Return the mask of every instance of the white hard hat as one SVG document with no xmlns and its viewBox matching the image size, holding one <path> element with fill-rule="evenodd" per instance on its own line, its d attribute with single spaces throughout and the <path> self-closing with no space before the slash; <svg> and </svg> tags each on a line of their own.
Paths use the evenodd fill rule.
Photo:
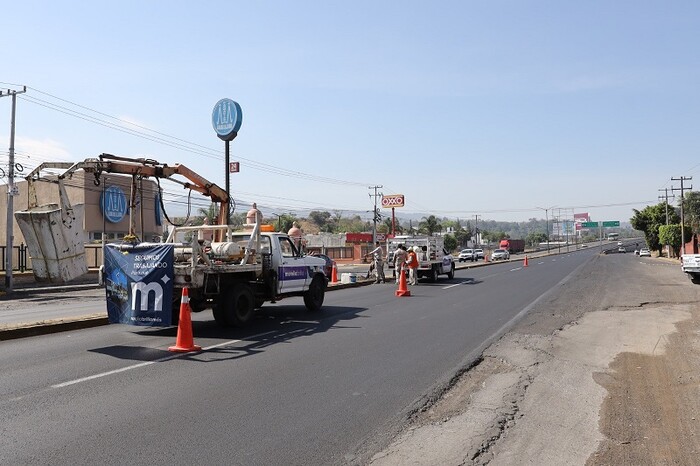
<svg viewBox="0 0 700 466">
<path fill-rule="evenodd" d="M 417 253 L 419 253 L 421 251 L 420 247 L 416 245 L 416 246 L 413 247 L 413 251 Z"/>
</svg>

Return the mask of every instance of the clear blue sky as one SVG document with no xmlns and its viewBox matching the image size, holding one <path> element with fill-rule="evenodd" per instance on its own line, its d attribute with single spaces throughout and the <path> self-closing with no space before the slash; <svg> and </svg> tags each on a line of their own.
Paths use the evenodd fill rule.
<svg viewBox="0 0 700 466">
<path fill-rule="evenodd" d="M 28 85 L 29 91 L 18 99 L 16 146 L 18 160 L 29 168 L 48 160 L 81 160 L 104 152 L 184 164 L 224 186 L 223 144 L 211 128 L 211 111 L 217 101 L 225 96 L 241 103 L 244 124 L 232 145 L 232 161 L 241 161 L 241 172 L 231 176 L 231 193 L 241 204 L 256 201 L 266 215 L 312 208 L 368 211 L 373 207 L 369 186 L 381 185 L 383 194 L 405 194 L 407 206 L 398 214 L 416 212 L 463 219 L 523 220 L 546 217 L 543 208 L 563 209 L 562 213 L 589 212 L 594 220 L 628 220 L 634 209 L 658 202 L 659 189 L 672 186 L 671 177 L 700 175 L 700 3 L 696 1 L 439 1 L 271 2 L 201 1 L 39 2 L 30 0 L 6 5 L 0 36 L 0 88 Z M 0 157 L 6 170 L 9 142 L 10 98 L 0 98 Z"/>
</svg>

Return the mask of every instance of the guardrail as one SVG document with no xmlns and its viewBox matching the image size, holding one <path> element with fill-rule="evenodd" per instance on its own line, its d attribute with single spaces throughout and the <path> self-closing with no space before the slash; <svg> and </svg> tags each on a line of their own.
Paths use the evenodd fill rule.
<svg viewBox="0 0 700 466">
<path fill-rule="evenodd" d="M 32 270 L 31 258 L 27 247 L 23 242 L 17 246 L 13 246 L 12 251 L 12 257 L 13 271 L 23 272 Z M 97 244 L 86 244 L 85 251 L 88 268 L 99 268 L 102 263 L 102 246 Z M 7 246 L 0 246 L 0 258 L 2 261 L 0 265 L 0 271 L 6 272 L 6 260 Z"/>
</svg>

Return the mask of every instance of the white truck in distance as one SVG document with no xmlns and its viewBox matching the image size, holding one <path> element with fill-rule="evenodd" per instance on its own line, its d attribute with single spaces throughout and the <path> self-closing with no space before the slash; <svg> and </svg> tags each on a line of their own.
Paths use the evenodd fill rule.
<svg viewBox="0 0 700 466">
<path fill-rule="evenodd" d="M 417 271 L 418 278 L 428 277 L 433 282 L 438 280 L 439 275 L 447 275 L 448 279 L 454 278 L 455 265 L 453 256 L 444 248 L 444 238 L 439 236 L 397 236 L 387 241 L 388 259 L 389 268 L 394 268 L 394 263 L 393 259 L 394 253 L 400 244 L 405 245 L 407 249 L 416 246 L 420 247 L 420 252 L 417 254 L 419 262 L 419 267 Z"/>
</svg>

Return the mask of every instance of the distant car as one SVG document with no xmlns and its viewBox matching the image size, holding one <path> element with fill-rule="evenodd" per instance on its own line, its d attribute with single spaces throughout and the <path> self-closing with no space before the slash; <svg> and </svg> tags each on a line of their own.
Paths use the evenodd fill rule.
<svg viewBox="0 0 700 466">
<path fill-rule="evenodd" d="M 622 241 L 618 241 L 617 245 L 618 247 L 622 247 L 623 246 L 623 242 Z"/>
<path fill-rule="evenodd" d="M 475 249 L 474 251 L 474 255 L 476 260 L 482 259 L 483 261 L 484 257 L 484 253 L 483 249 Z"/>
<path fill-rule="evenodd" d="M 501 260 L 507 260 L 510 258 L 510 254 L 508 250 L 502 249 L 497 249 L 492 252 L 491 259 L 492 261 Z"/>
<path fill-rule="evenodd" d="M 586 244 L 581 244 L 580 248 L 586 248 L 589 246 Z"/>
<path fill-rule="evenodd" d="M 475 259 L 474 249 L 462 249 L 458 256 L 458 260 L 459 262 L 472 261 L 472 263 Z"/>
<path fill-rule="evenodd" d="M 312 256 L 321 258 L 325 261 L 324 270 L 324 274 L 326 275 L 327 279 L 331 280 L 332 278 L 332 272 L 333 266 L 336 262 L 328 256 L 324 254 L 313 253 Z"/>
<path fill-rule="evenodd" d="M 623 247 L 618 247 L 618 253 L 626 253 L 626 249 Z"/>
<path fill-rule="evenodd" d="M 642 257 L 651 257 L 651 255 L 650 250 L 646 248 L 643 248 L 639 250 L 639 256 Z"/>
</svg>

